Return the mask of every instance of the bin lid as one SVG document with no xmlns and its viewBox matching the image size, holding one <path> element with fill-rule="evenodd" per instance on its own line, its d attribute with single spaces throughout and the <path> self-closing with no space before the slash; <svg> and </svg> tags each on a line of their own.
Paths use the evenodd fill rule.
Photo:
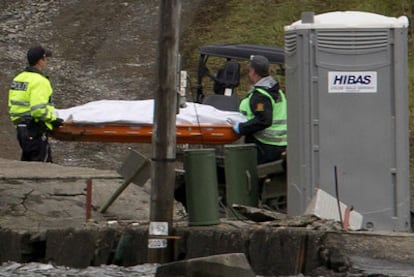
<svg viewBox="0 0 414 277">
<path fill-rule="evenodd" d="M 397 17 L 390 17 L 373 13 L 357 11 L 334 11 L 313 16 L 313 23 L 311 18 L 303 22 L 303 19 L 297 21 L 285 27 L 285 31 L 300 29 L 323 29 L 330 28 L 328 29 L 336 28 L 340 29 L 345 28 L 403 28 L 408 27 L 409 21 L 406 16 Z M 307 14 L 309 17 L 309 12 Z"/>
</svg>

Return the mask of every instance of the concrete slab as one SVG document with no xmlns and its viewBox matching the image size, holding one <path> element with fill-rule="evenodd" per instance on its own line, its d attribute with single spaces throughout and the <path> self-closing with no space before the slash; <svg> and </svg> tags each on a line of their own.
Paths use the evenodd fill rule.
<svg viewBox="0 0 414 277">
<path fill-rule="evenodd" d="M 7 228 L 17 231 L 44 231 L 50 229 L 83 227 L 86 223 L 86 180 L 92 179 L 91 222 L 105 224 L 114 220 L 141 221 L 147 221 L 149 216 L 149 190 L 145 187 L 139 187 L 131 183 L 113 204 L 109 208 L 106 213 L 98 213 L 99 207 L 103 205 L 124 181 L 117 172 L 108 170 L 100 170 L 89 168 L 61 166 L 48 163 L 28 162 L 0 159 L 0 228 Z"/>
<path fill-rule="evenodd" d="M 20 179 L 15 181 L 5 180 L 0 180 L 0 227 L 24 231 L 43 231 L 48 229 L 67 228 L 76 228 L 83 227 L 86 223 L 86 180 L 80 179 L 70 179 L 65 181 L 53 179 L 25 180 Z M 92 193 L 91 222 L 104 223 L 116 220 L 120 220 L 139 221 L 148 220 L 149 214 L 149 194 L 142 188 L 132 184 L 125 189 L 125 190 L 104 214 L 98 212 L 100 206 L 104 204 L 111 195 L 122 183 L 122 179 L 92 179 Z"/>
<path fill-rule="evenodd" d="M 117 179 L 122 177 L 115 171 L 107 170 L 101 170 L 83 167 L 75 167 L 61 166 L 56 164 L 35 162 L 25 162 L 0 158 L 0 179 L 66 179 L 70 178 L 83 179 L 91 178 L 98 179 Z"/>
</svg>

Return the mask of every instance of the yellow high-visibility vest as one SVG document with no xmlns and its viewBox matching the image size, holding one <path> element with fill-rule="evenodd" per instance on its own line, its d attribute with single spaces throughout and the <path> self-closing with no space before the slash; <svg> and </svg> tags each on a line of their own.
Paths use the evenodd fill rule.
<svg viewBox="0 0 414 277">
<path fill-rule="evenodd" d="M 43 75 L 39 72 L 23 71 L 13 79 L 9 93 L 8 105 L 10 117 L 13 122 L 16 122 L 23 117 L 32 117 L 36 122 L 40 121 L 44 122 L 48 129 L 53 129 L 51 122 L 57 119 L 54 106 L 51 103 L 51 98 L 53 91 L 51 84 L 48 78 Z"/>
<path fill-rule="evenodd" d="M 255 133 L 254 137 L 264 144 L 267 144 L 281 146 L 287 146 L 287 103 L 286 98 L 281 89 L 278 93 L 279 93 L 281 100 L 280 102 L 276 102 L 273 98 L 265 89 L 259 88 L 255 88 L 255 90 L 266 96 L 271 100 L 273 113 L 272 118 L 272 125 L 271 125 L 265 129 Z M 254 114 L 250 107 L 250 100 L 253 94 L 254 93 L 250 93 L 247 98 L 246 98 L 241 101 L 239 111 L 246 115 L 247 120 L 254 118 Z"/>
</svg>

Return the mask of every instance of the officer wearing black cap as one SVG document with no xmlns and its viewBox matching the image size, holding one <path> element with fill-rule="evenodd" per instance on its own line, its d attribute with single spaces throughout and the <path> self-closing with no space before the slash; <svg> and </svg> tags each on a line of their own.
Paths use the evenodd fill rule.
<svg viewBox="0 0 414 277">
<path fill-rule="evenodd" d="M 50 82 L 48 78 L 43 72 L 47 65 L 47 59 L 52 56 L 51 51 L 45 49 L 41 46 L 34 46 L 29 49 L 27 53 L 27 58 L 29 66 L 27 67 L 13 79 L 9 92 L 8 104 L 10 117 L 17 129 L 17 137 L 22 150 L 21 161 L 33 161 L 52 162 L 51 151 L 48 141 L 48 132 L 62 125 L 63 120 L 57 118 L 54 107 L 51 101 L 53 90 Z"/>
<path fill-rule="evenodd" d="M 285 152 L 287 144 L 287 107 L 286 98 L 284 94 L 280 89 L 277 81 L 273 77 L 269 76 L 269 62 L 266 57 L 259 55 L 253 55 L 250 60 L 248 72 L 248 76 L 253 86 L 248 93 L 245 99 L 241 101 L 239 109 L 246 116 L 247 121 L 242 123 L 236 122 L 233 126 L 233 130 L 239 134 L 245 136 L 245 142 L 256 144 L 258 152 L 258 164 L 266 163 L 280 159 L 283 152 Z"/>
</svg>

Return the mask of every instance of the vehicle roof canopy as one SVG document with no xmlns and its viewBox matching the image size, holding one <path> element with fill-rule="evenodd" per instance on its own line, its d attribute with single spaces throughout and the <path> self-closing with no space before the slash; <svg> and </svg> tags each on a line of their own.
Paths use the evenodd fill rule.
<svg viewBox="0 0 414 277">
<path fill-rule="evenodd" d="M 231 59 L 236 59 L 249 60 L 251 55 L 263 55 L 268 59 L 270 63 L 275 64 L 284 64 L 285 61 L 284 56 L 284 49 L 279 47 L 268 46 L 248 44 L 218 44 L 212 45 L 204 46 L 200 48 L 200 56 L 212 56 L 223 57 Z"/>
</svg>

